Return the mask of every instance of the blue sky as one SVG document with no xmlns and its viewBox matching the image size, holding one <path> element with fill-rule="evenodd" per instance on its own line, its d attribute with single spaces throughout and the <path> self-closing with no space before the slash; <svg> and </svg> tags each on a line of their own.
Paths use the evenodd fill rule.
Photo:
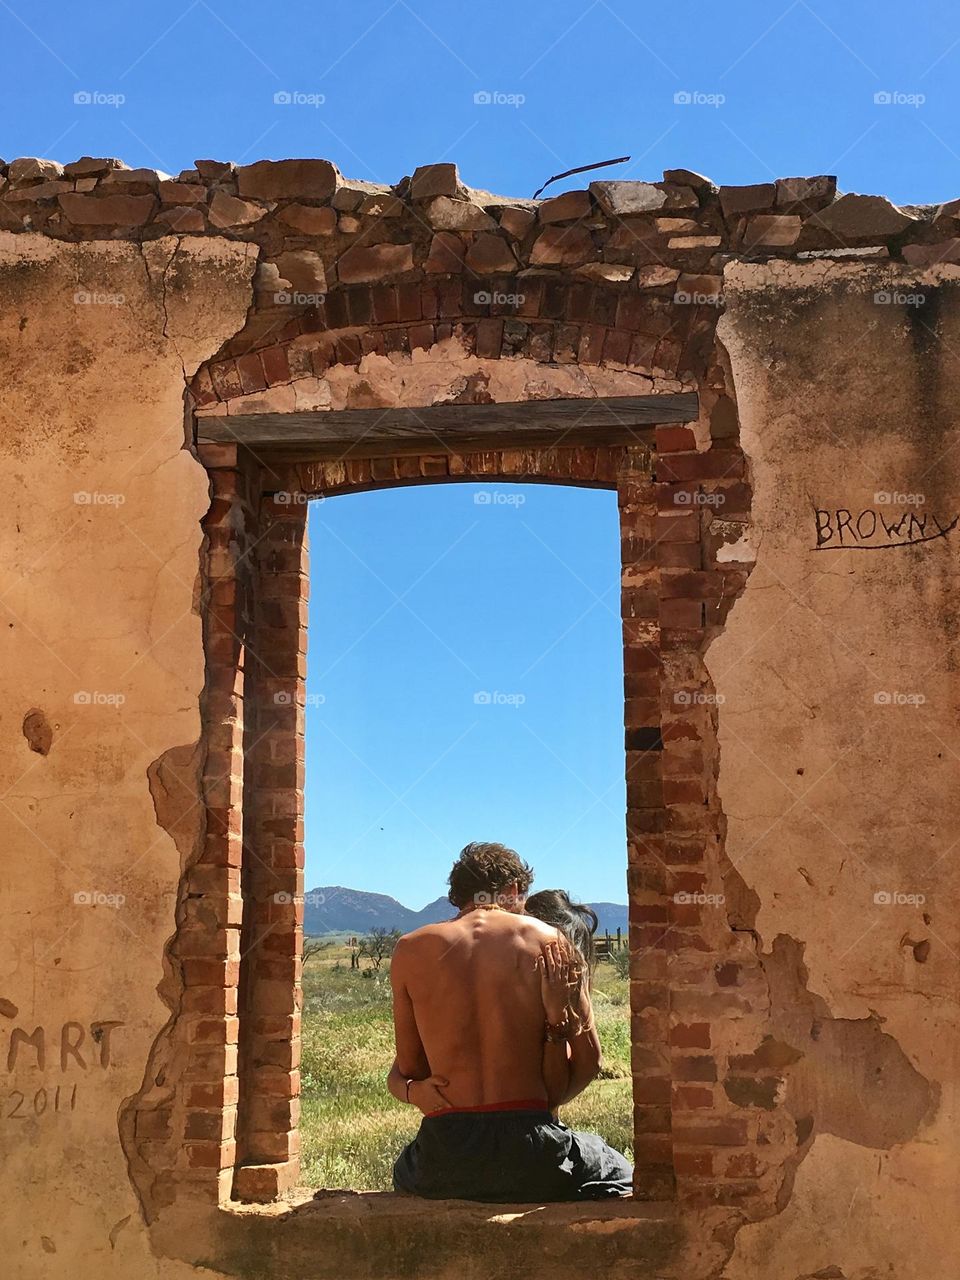
<svg viewBox="0 0 960 1280">
<path fill-rule="evenodd" d="M 625 901 L 622 673 L 619 609 L 619 539 L 615 493 L 558 486 L 457 483 L 342 496 L 312 504 L 310 515 L 312 601 L 308 689 L 307 877 L 309 886 L 334 883 L 389 893 L 417 909 L 442 894 L 453 857 L 469 839 L 503 840 L 534 865 L 540 887 L 563 886 L 592 900 Z"/>
<path fill-rule="evenodd" d="M 902 202 L 953 199 L 960 189 L 960 149 L 953 129 L 960 50 L 960 12 L 950 0 L 922 0 L 908 7 L 881 0 L 743 0 L 733 6 L 683 2 L 653 6 L 618 0 L 561 0 L 523 5 L 497 0 L 474 6 L 431 0 L 357 0 L 337 5 L 292 0 L 277 6 L 242 0 L 179 0 L 161 9 L 103 0 L 94 5 L 0 0 L 0 36 L 5 72 L 0 90 L 4 157 L 39 154 L 68 160 L 82 153 L 119 155 L 129 163 L 177 171 L 199 158 L 244 160 L 291 155 L 327 155 L 351 176 L 393 183 L 419 163 L 456 158 L 468 183 L 493 190 L 528 196 L 550 175 L 575 165 L 631 153 L 622 175 L 656 179 L 664 167 L 691 166 L 722 182 L 746 182 L 793 174 L 838 173 L 843 190 L 885 193 Z M 324 100 L 318 105 L 276 105 L 277 92 Z M 474 94 L 485 91 L 523 102 L 475 105 Z M 875 104 L 877 92 L 903 95 L 899 102 Z M 699 103 L 675 104 L 675 93 L 701 95 Z M 75 93 L 103 95 L 90 104 L 74 104 Z"/>
<path fill-rule="evenodd" d="M 960 196 L 960 148 L 955 129 L 960 43 L 960 10 L 947 0 L 902 6 L 885 0 L 743 0 L 735 5 L 640 5 L 610 0 L 469 6 L 434 0 L 353 0 L 348 4 L 183 0 L 159 10 L 108 0 L 92 5 L 0 0 L 2 156 L 109 155 L 175 173 L 200 157 L 248 162 L 264 157 L 327 156 L 348 176 L 393 183 L 422 163 L 456 159 L 468 184 L 527 197 L 553 173 L 628 153 L 616 176 L 657 179 L 664 167 L 691 167 L 725 183 L 768 181 L 777 176 L 837 173 L 842 190 L 886 194 L 900 203 L 948 200 Z M 616 591 L 616 521 L 612 495 L 559 488 L 523 489 L 524 504 L 475 504 L 470 486 L 338 498 L 313 509 L 314 566 L 308 815 L 308 884 L 336 882 L 389 892 L 415 907 L 438 895 L 452 856 L 467 838 L 498 838 L 515 844 L 539 867 L 541 883 L 561 883 L 589 897 L 623 900 L 622 741 Z M 473 703 L 477 692 L 524 695 L 524 703 Z M 584 182 L 576 178 L 554 185 L 553 194 Z"/>
</svg>

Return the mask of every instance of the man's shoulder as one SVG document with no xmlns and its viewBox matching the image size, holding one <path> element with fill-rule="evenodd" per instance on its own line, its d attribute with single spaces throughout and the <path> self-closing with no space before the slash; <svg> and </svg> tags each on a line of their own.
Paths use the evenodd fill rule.
<svg viewBox="0 0 960 1280">
<path fill-rule="evenodd" d="M 401 936 L 395 946 L 395 950 L 411 951 L 428 941 L 445 935 L 453 921 L 425 924 L 414 930 Z"/>
<path fill-rule="evenodd" d="M 548 939 L 557 937 L 558 931 L 556 927 L 548 924 L 536 917 L 528 915 L 523 915 L 518 918 L 523 920 L 529 927 L 531 933 Z"/>
</svg>

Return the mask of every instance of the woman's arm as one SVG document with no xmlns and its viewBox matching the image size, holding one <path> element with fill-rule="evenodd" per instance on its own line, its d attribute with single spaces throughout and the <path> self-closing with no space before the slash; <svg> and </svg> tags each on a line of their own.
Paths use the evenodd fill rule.
<svg viewBox="0 0 960 1280">
<path fill-rule="evenodd" d="M 449 1101 L 441 1091 L 449 1082 L 443 1077 L 432 1075 L 419 1079 L 406 1077 L 400 1069 L 396 1058 L 387 1077 L 388 1090 L 398 1101 L 415 1105 L 424 1115 L 450 1106 Z"/>
<path fill-rule="evenodd" d="M 599 1039 L 595 1029 L 586 972 L 573 976 L 573 958 L 565 944 L 552 941 L 544 945 L 541 961 L 541 990 L 548 1029 L 543 1051 L 542 1070 L 549 1105 L 552 1111 L 581 1093 L 599 1072 L 602 1060 Z"/>
<path fill-rule="evenodd" d="M 592 1006 L 584 975 L 581 982 L 581 989 L 575 1004 L 576 1026 L 574 1035 L 570 1043 L 570 1054 L 568 1088 L 562 1102 L 568 1102 L 581 1093 L 599 1074 L 602 1064 L 602 1051 L 594 1020 Z"/>
</svg>

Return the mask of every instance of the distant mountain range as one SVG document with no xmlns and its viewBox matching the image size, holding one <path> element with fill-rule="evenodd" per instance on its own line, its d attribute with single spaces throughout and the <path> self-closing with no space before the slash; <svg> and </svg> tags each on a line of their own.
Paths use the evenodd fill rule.
<svg viewBox="0 0 960 1280">
<path fill-rule="evenodd" d="M 389 896 L 337 886 L 315 888 L 304 895 L 304 932 L 311 936 L 343 932 L 359 934 L 369 933 L 373 928 L 398 929 L 404 934 L 427 924 L 451 919 L 457 912 L 445 897 L 438 898 L 419 911 L 413 911 Z M 589 904 L 599 917 L 599 933 L 627 930 L 627 905 L 600 902 Z"/>
</svg>

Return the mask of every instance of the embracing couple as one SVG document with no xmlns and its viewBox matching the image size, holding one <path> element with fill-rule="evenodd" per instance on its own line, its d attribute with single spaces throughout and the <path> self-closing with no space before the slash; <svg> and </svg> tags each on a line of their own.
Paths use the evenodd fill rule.
<svg viewBox="0 0 960 1280">
<path fill-rule="evenodd" d="M 556 1119 L 556 1109 L 580 1093 L 600 1073 L 601 1049 L 591 1012 L 590 985 L 596 917 L 589 908 L 575 906 L 561 890 L 550 890 L 527 897 L 533 871 L 515 852 L 497 843 L 468 844 L 451 870 L 449 899 L 459 914 L 448 922 L 425 926 L 399 939 L 390 965 L 397 1055 L 387 1083 L 393 1096 L 417 1107 L 424 1116 L 416 1138 L 402 1151 L 393 1168 L 396 1190 L 429 1198 L 454 1198 L 503 1203 L 589 1199 L 631 1193 L 631 1164 L 596 1135 L 572 1131 Z"/>
</svg>

